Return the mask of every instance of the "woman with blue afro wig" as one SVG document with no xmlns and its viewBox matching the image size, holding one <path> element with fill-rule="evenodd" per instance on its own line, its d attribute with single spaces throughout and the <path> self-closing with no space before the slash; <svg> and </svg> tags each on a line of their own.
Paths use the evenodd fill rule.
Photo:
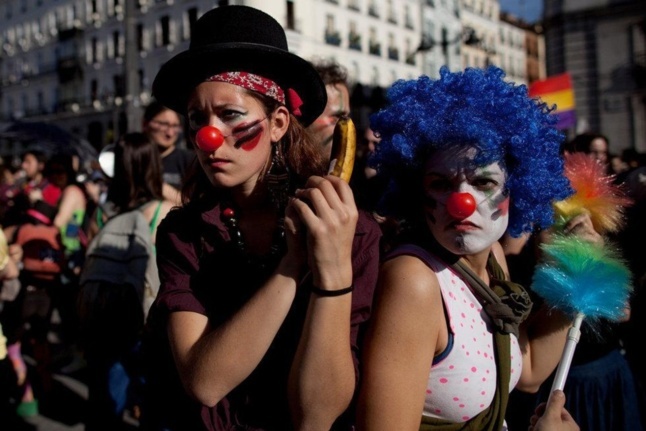
<svg viewBox="0 0 646 431">
<path fill-rule="evenodd" d="M 554 128 L 555 120 L 545 104 L 528 98 L 526 87 L 505 82 L 502 69 L 491 67 L 485 70 L 469 69 L 454 74 L 442 67 L 439 81 L 426 77 L 394 83 L 388 94 L 388 105 L 371 117 L 371 127 L 381 139 L 371 164 L 392 182 L 383 202 L 388 215 L 404 220 L 402 233 L 382 261 L 370 323 L 363 347 L 362 380 L 359 393 L 357 427 L 363 431 L 390 430 L 506 430 L 505 412 L 511 389 L 535 392 L 556 368 L 564 348 L 570 319 L 559 312 L 540 308 L 528 318 L 533 303 L 525 289 L 507 279 L 508 269 L 498 240 L 508 231 L 517 236 L 536 228 L 552 225 L 552 203 L 572 194 L 559 150 L 563 136 Z"/>
<path fill-rule="evenodd" d="M 567 179 L 563 174 L 563 161 L 559 151 L 565 136 L 554 127 L 556 119 L 546 104 L 530 99 L 525 86 L 518 86 L 503 80 L 504 72 L 493 66 L 486 70 L 468 69 L 463 72 L 452 73 L 444 66 L 437 81 L 425 76 L 415 80 L 397 81 L 388 92 L 389 106 L 371 117 L 371 127 L 382 139 L 370 163 L 383 175 L 391 179 L 390 187 L 382 206 L 382 212 L 395 216 L 412 217 L 416 202 L 414 197 L 418 191 L 411 183 L 417 181 L 426 155 L 435 150 L 466 143 L 474 144 L 478 150 L 475 162 L 481 166 L 497 160 L 505 164 L 508 176 L 506 185 L 512 198 L 510 203 L 509 232 L 514 236 L 540 228 L 551 227 L 553 220 L 552 202 L 564 199 L 572 193 Z"/>
</svg>

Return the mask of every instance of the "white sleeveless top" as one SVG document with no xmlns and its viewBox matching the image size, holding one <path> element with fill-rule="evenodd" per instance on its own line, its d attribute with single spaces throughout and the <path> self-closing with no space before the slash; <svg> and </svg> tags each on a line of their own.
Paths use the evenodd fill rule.
<svg viewBox="0 0 646 431">
<path fill-rule="evenodd" d="M 437 275 L 440 287 L 452 341 L 440 357 L 435 358 L 427 383 L 425 402 L 423 416 L 438 418 L 458 423 L 467 421 L 487 408 L 493 400 L 497 382 L 497 372 L 494 354 L 494 343 L 491 320 L 482 308 L 481 304 L 461 277 L 445 264 L 420 247 L 407 245 L 405 249 L 424 261 Z M 516 336 L 512 335 L 510 339 L 511 363 L 511 371 L 509 391 L 513 389 L 519 380 L 522 367 L 522 356 Z"/>
</svg>

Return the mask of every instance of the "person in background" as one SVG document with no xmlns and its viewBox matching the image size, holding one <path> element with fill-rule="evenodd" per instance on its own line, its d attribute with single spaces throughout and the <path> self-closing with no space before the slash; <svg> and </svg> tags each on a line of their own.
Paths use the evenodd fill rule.
<svg viewBox="0 0 646 431">
<path fill-rule="evenodd" d="M 562 135 L 553 126 L 548 107 L 529 98 L 526 87 L 507 82 L 501 68 L 473 69 L 453 73 L 443 66 L 438 81 L 422 75 L 418 80 L 398 80 L 388 92 L 389 105 L 371 116 L 371 127 L 381 139 L 371 164 L 391 181 L 382 206 L 384 215 L 402 220 L 399 237 L 382 261 L 373 312 L 363 350 L 362 383 L 359 396 L 357 429 L 364 431 L 387 430 L 484 429 L 504 430 L 508 394 L 514 386 L 535 391 L 557 366 L 565 343 L 569 320 L 565 315 L 545 308 L 527 320 L 532 302 L 523 287 L 509 280 L 505 259 L 499 241 L 508 227 L 516 237 L 534 226 L 550 226 L 553 215 L 552 203 L 572 194 L 559 152 Z"/>
<path fill-rule="evenodd" d="M 355 197 L 358 206 L 372 212 L 376 211 L 379 202 L 387 184 L 383 178 L 377 175 L 377 170 L 370 166 L 369 161 L 375 152 L 379 143 L 379 139 L 369 126 L 364 130 L 358 132 L 357 141 L 357 146 L 354 169 L 350 184 L 353 190 Z"/>
<path fill-rule="evenodd" d="M 369 316 L 377 273 L 380 234 L 378 225 L 356 207 L 350 186 L 338 177 L 326 175 L 328 163 L 305 130 L 326 108 L 326 87 L 310 63 L 289 51 L 284 30 L 274 18 L 259 10 L 244 6 L 220 6 L 205 13 L 195 22 L 190 48 L 164 63 L 153 84 L 153 94 L 160 102 L 185 115 L 201 167 L 186 182 L 183 207 L 170 212 L 159 228 L 157 239 L 157 260 L 161 282 L 160 291 L 148 317 L 148 343 L 144 342 L 150 398 L 142 410 L 143 429 L 274 430 L 313 429 L 351 430 L 353 415 L 349 409 L 358 380 L 358 343 L 360 331 Z"/>
<path fill-rule="evenodd" d="M 40 402 L 49 401 L 52 387 L 52 343 L 48 337 L 52 327 L 52 299 L 61 289 L 59 277 L 61 268 L 63 264 L 62 251 L 52 249 L 49 240 L 55 236 L 60 237 L 59 230 L 51 224 L 56 214 L 56 208 L 41 200 L 36 200 L 26 212 L 21 224 L 4 229 L 9 245 L 9 254 L 20 270 L 18 279 L 6 280 L 3 284 L 3 294 L 7 295 L 0 314 L 0 318 L 7 341 L 8 353 L 17 376 L 20 394 L 17 412 L 20 417 L 31 417 L 38 414 Z M 27 353 L 34 359 L 33 374 L 29 371 L 25 359 Z M 52 263 L 51 271 L 40 272 L 39 265 L 48 266 L 48 262 Z M 27 259 L 37 262 L 35 266 L 25 264 Z"/>
<path fill-rule="evenodd" d="M 350 116 L 350 105 L 348 77 L 346 68 L 340 64 L 332 60 L 319 60 L 312 62 L 314 68 L 319 74 L 325 85 L 327 96 L 327 102 L 324 110 L 307 129 L 314 141 L 318 143 L 323 156 L 326 160 L 330 160 L 332 148 L 333 132 L 337 123 L 341 118 Z"/>
<path fill-rule="evenodd" d="M 15 205 L 14 199 L 15 195 L 19 193 L 22 179 L 17 175 L 18 169 L 10 163 L 0 158 L 0 225 L 4 225 L 7 224 L 6 214 L 11 214 L 11 207 Z"/>
<path fill-rule="evenodd" d="M 133 301 L 121 290 L 115 288 L 97 301 L 96 308 L 80 309 L 81 321 L 81 344 L 85 354 L 88 372 L 89 410 L 86 420 L 86 431 L 115 431 L 125 428 L 121 417 L 127 408 L 139 409 L 138 392 L 144 375 L 139 365 L 138 351 L 143 327 L 143 309 L 137 300 Z M 98 225 L 91 230 L 97 233 L 110 218 L 130 210 L 139 209 L 148 223 L 154 244 L 158 226 L 175 204 L 163 198 L 162 189 L 161 160 L 157 146 L 145 134 L 136 132 L 123 135 L 114 148 L 115 155 L 114 174 L 108 187 L 107 204 L 96 209 L 102 213 L 93 215 L 92 220 Z M 130 303 L 137 309 L 129 308 Z"/>
<path fill-rule="evenodd" d="M 643 419 L 639 417 L 643 409 L 643 388 L 639 387 L 626 356 L 624 337 L 626 328 L 630 327 L 633 316 L 632 307 L 626 306 L 624 317 L 618 321 L 600 320 L 597 325 L 584 324 L 574 352 L 564 390 L 567 400 L 565 405 L 578 424 L 587 431 L 601 431 L 611 429 L 627 429 L 639 431 L 643 429 Z M 524 283 L 531 284 L 537 264 L 541 261 L 542 245 L 548 242 L 552 233 L 552 229 L 539 230 L 519 238 L 511 238 L 508 234 L 501 240 L 512 277 Z M 553 374 L 541 386 L 537 392 L 515 390 L 510 395 L 510 407 L 507 416 L 511 429 L 525 425 L 536 405 L 548 398 L 553 380 Z M 619 250 L 623 258 L 627 257 L 625 247 L 612 238 L 617 234 L 603 235 L 596 231 L 589 213 L 585 212 L 567 221 L 566 230 L 599 245 L 609 241 Z M 604 161 L 603 149 L 607 147 L 607 142 L 597 134 L 584 134 L 562 145 L 563 154 L 583 153 L 600 162 Z M 603 173 L 611 182 L 614 178 L 614 174 L 607 170 Z M 534 302 L 537 307 L 542 299 L 534 297 Z M 627 214 L 632 213 L 629 205 Z M 632 238 L 637 238 L 632 230 Z M 634 291 L 638 292 L 637 282 Z"/>
<path fill-rule="evenodd" d="M 24 378 L 24 375 L 19 377 L 14 366 L 16 351 L 12 352 L 12 356 L 9 355 L 9 350 L 8 341 L 3 332 L 1 314 L 5 301 L 12 299 L 7 296 L 5 281 L 17 280 L 19 273 L 19 269 L 17 263 L 11 257 L 7 241 L 0 223 L 0 426 L 4 429 L 19 430 L 20 422 L 20 418 L 16 409 L 16 400 L 19 400 L 22 396 L 19 378 Z M 18 361 L 23 362 L 21 357 Z"/>
<path fill-rule="evenodd" d="M 194 153 L 178 146 L 178 141 L 182 131 L 182 123 L 178 113 L 164 106 L 157 101 L 153 101 L 147 105 L 144 112 L 142 130 L 158 147 L 162 161 L 164 198 L 177 204 L 181 202 L 180 192 L 184 178 L 189 168 L 195 159 Z"/>
<path fill-rule="evenodd" d="M 609 144 L 608 138 L 604 135 L 594 132 L 586 132 L 577 135 L 571 140 L 565 143 L 564 150 L 570 153 L 581 152 L 587 154 L 605 167 L 608 174 L 612 174 L 610 161 Z"/>
<path fill-rule="evenodd" d="M 52 359 L 53 364 L 59 369 L 69 372 L 84 365 L 77 345 L 78 339 L 78 316 L 76 312 L 76 298 L 78 294 L 78 284 L 80 272 L 84 262 L 87 243 L 87 236 L 84 230 L 87 214 L 88 198 L 82 185 L 77 180 L 78 173 L 73 155 L 65 153 L 59 153 L 52 156 L 45 165 L 44 174 L 48 181 L 62 191 L 52 223 L 59 229 L 64 258 L 64 267 L 57 280 L 59 284 L 58 288 L 50 290 L 52 306 L 59 313 L 60 321 L 58 333 L 63 350 Z"/>
<path fill-rule="evenodd" d="M 61 189 L 53 184 L 45 177 L 44 172 L 45 166 L 49 156 L 45 151 L 35 145 L 25 150 L 22 154 L 20 172 L 17 176 L 21 178 L 18 189 L 12 195 L 12 202 L 5 216 L 5 221 L 4 228 L 8 238 L 12 238 L 19 224 L 24 223 L 27 211 L 32 207 L 35 202 L 41 200 L 51 207 L 57 207 L 61 194 Z"/>
</svg>

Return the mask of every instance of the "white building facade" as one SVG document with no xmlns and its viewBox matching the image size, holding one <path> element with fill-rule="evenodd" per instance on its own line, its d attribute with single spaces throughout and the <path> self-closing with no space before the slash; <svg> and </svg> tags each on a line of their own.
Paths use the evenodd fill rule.
<svg viewBox="0 0 646 431">
<path fill-rule="evenodd" d="M 375 89 L 386 89 L 397 79 L 415 78 L 423 73 L 437 78 L 440 67 L 446 63 L 452 71 L 468 66 L 481 67 L 498 63 L 499 5 L 497 0 L 242 0 L 235 1 L 177 0 L 9 0 L 0 3 L 0 122 L 16 120 L 53 122 L 87 139 L 98 148 L 112 142 L 119 133 L 140 128 L 141 111 L 151 98 L 150 87 L 161 65 L 179 52 L 188 48 L 192 24 L 206 11 L 224 4 L 243 4 L 267 11 L 286 29 L 290 50 L 306 59 L 331 58 L 347 67 L 352 85 Z"/>
</svg>

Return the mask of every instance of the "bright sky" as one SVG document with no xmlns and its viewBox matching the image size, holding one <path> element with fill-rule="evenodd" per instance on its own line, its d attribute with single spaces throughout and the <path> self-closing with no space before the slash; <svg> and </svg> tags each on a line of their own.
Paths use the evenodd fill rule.
<svg viewBox="0 0 646 431">
<path fill-rule="evenodd" d="M 543 6 L 543 0 L 500 0 L 500 7 L 502 11 L 508 12 L 523 19 L 529 23 L 534 23 L 540 20 L 542 16 Z"/>
</svg>

